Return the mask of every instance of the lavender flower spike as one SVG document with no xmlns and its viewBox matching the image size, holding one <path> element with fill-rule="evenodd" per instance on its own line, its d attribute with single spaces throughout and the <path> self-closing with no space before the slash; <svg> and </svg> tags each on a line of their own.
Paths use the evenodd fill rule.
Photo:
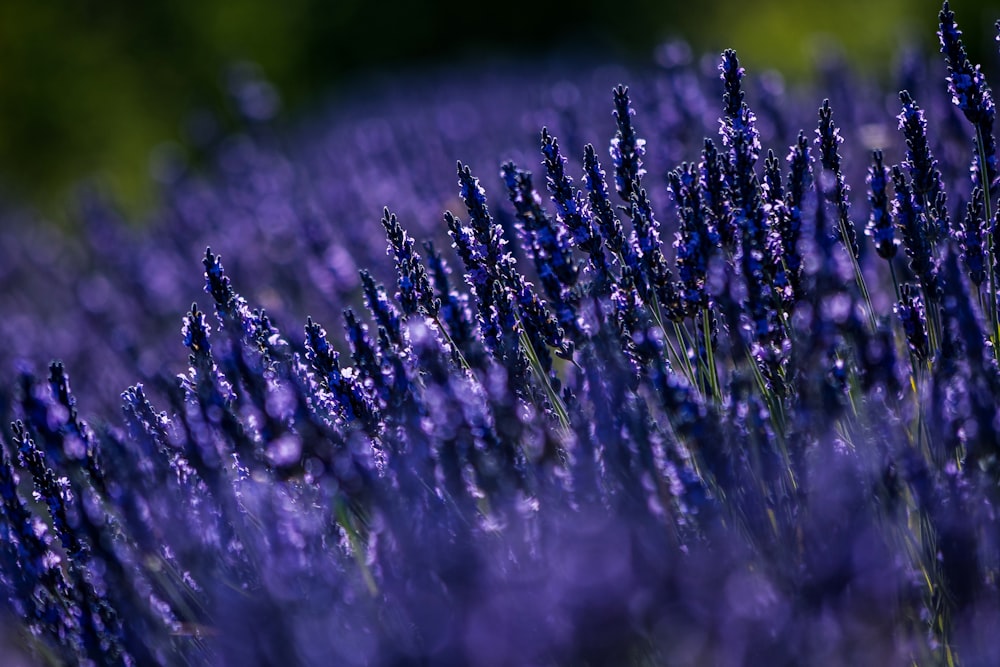
<svg viewBox="0 0 1000 667">
<path fill-rule="evenodd" d="M 869 169 L 868 182 L 870 190 L 869 200 L 871 207 L 871 213 L 865 233 L 872 238 L 879 256 L 890 261 L 896 255 L 899 242 L 896 238 L 886 190 L 890 170 L 884 164 L 882 150 L 874 150 L 873 155 L 873 163 Z"/>
<path fill-rule="evenodd" d="M 592 144 L 586 144 L 584 151 L 584 181 L 588 191 L 589 210 L 601 234 L 604 238 L 609 249 L 620 258 L 625 256 L 627 252 L 627 243 L 621 223 L 615 214 L 611 203 L 607 185 L 605 181 L 605 175 Z"/>
<path fill-rule="evenodd" d="M 627 87 L 619 85 L 613 91 L 615 109 L 613 113 L 619 130 L 611 143 L 610 153 L 615 166 L 615 177 L 616 189 L 622 199 L 628 202 L 637 191 L 645 171 L 642 167 L 642 158 L 645 152 L 645 140 L 638 137 L 630 118 L 636 114 L 630 104 Z"/>
<path fill-rule="evenodd" d="M 973 125 L 978 135 L 976 150 L 974 154 L 972 172 L 974 183 L 988 191 L 992 189 L 1000 174 L 998 167 L 996 142 L 993 136 L 993 128 L 996 112 L 991 90 L 987 83 L 979 65 L 972 66 L 961 38 L 963 32 L 958 29 L 954 13 L 950 9 L 949 2 L 945 0 L 939 14 L 940 28 L 938 34 L 941 46 L 948 68 L 948 89 L 952 96 L 952 101 Z M 986 167 L 985 184 L 981 176 L 980 149 L 985 155 Z M 977 145 L 981 138 L 982 146 Z"/>
<path fill-rule="evenodd" d="M 973 192 L 972 201 L 968 203 L 965 217 L 959 230 L 959 244 L 962 258 L 969 272 L 970 279 L 977 288 L 986 280 L 987 272 L 987 246 L 989 236 L 992 232 L 989 222 L 985 218 L 984 194 L 982 188 L 976 187 Z"/>
<path fill-rule="evenodd" d="M 381 223 L 385 230 L 389 244 L 388 253 L 394 257 L 399 291 L 396 296 L 405 314 L 410 315 L 420 311 L 430 317 L 436 317 L 440 304 L 434 297 L 424 266 L 420 262 L 420 255 L 414 251 L 414 240 L 406 232 L 388 208 L 384 208 Z"/>
<path fill-rule="evenodd" d="M 848 195 L 850 190 L 845 181 L 841 167 L 841 157 L 839 153 L 839 145 L 844 141 L 833 121 L 829 100 L 825 100 L 819 111 L 819 126 L 816 132 L 816 142 L 820 151 L 820 160 L 823 168 L 833 173 L 835 180 L 835 186 L 832 194 L 833 200 L 837 208 L 839 225 L 843 236 L 842 240 L 845 246 L 855 259 L 859 258 L 860 250 L 853 222 L 850 220 Z"/>
<path fill-rule="evenodd" d="M 904 90 L 900 92 L 899 97 L 903 105 L 901 113 L 897 117 L 899 121 L 899 128 L 903 133 L 907 147 L 905 164 L 910 174 L 915 197 L 935 224 L 931 230 L 936 241 L 947 237 L 949 228 L 946 194 L 937 161 L 933 156 L 928 145 L 927 126 L 923 110 L 917 106 L 908 92 Z"/>
<path fill-rule="evenodd" d="M 561 155 L 556 138 L 544 127 L 541 134 L 543 162 L 546 169 L 548 189 L 557 211 L 556 218 L 569 232 L 576 246 L 587 254 L 590 267 L 593 273 L 592 290 L 600 294 L 606 293 L 611 281 L 610 268 L 603 246 L 602 239 L 590 216 L 585 215 L 584 204 L 578 191 L 574 188 L 572 179 L 565 173 L 566 159 Z"/>
</svg>

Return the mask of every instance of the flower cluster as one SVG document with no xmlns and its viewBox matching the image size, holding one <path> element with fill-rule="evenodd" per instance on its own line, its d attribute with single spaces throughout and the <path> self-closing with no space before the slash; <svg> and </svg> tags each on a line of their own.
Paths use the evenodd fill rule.
<svg viewBox="0 0 1000 667">
<path fill-rule="evenodd" d="M 1 236 L 12 261 L 3 276 L 78 296 L 79 325 L 60 338 L 44 299 L 18 305 L 0 326 L 21 362 L 0 400 L 0 616 L 7 628 L 0 656 L 52 664 L 144 665 L 903 664 L 998 664 L 994 633 L 1000 613 L 1000 389 L 995 196 L 976 166 L 995 161 L 989 89 L 980 70 L 969 65 L 947 2 L 939 26 L 950 78 L 920 106 L 904 91 L 899 118 L 859 97 L 806 105 L 754 84 L 732 50 L 721 55 L 722 95 L 682 62 L 637 78 L 673 104 L 637 106 L 624 85 L 606 86 L 593 103 L 583 80 L 546 82 L 538 122 L 540 145 L 505 159 L 472 125 L 489 123 L 490 106 L 408 108 L 393 119 L 366 113 L 319 142 L 280 141 L 257 125 L 217 147 L 215 180 L 191 174 L 164 185 L 164 225 L 137 239 L 97 199 L 87 195 L 81 237 L 42 239 L 33 231 Z M 842 104 L 852 117 L 878 117 L 894 143 L 871 150 L 832 122 Z M 952 97 L 975 125 L 977 152 L 970 175 L 967 145 L 946 125 Z M 127 361 L 136 376 L 109 413 L 99 393 Z M 174 319 L 201 288 L 212 305 L 195 305 L 163 336 L 158 328 L 178 298 Z M 70 351 L 40 379 L 28 361 L 54 349 Z M 606 174 L 594 145 L 575 140 L 603 132 L 611 161 Z M 187 349 L 188 367 L 172 377 L 161 359 L 178 359 Z M 481 176 L 478 160 L 493 160 L 496 191 Z M 867 189 L 867 207 L 849 200 L 851 182 Z M 473 158 L 454 167 L 450 152 L 460 145 Z M 503 78 L 487 83 L 502 98 Z"/>
</svg>

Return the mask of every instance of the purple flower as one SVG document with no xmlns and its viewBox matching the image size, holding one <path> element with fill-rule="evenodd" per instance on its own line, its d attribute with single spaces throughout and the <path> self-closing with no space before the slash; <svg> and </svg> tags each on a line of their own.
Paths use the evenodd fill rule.
<svg viewBox="0 0 1000 667">
<path fill-rule="evenodd" d="M 642 166 L 642 158 L 645 153 L 645 140 L 638 137 L 631 119 L 636 114 L 630 104 L 627 87 L 620 85 L 613 90 L 614 104 L 615 108 L 613 112 L 618 129 L 611 143 L 610 154 L 615 167 L 615 182 L 617 192 L 624 201 L 629 202 L 640 187 L 641 179 L 645 172 Z"/>
<path fill-rule="evenodd" d="M 873 155 L 873 162 L 868 172 L 868 182 L 870 190 L 869 199 L 871 210 L 868 225 L 865 230 L 867 235 L 871 237 L 879 256 L 890 261 L 896 254 L 899 242 L 895 237 L 895 231 L 893 219 L 889 209 L 889 202 L 886 189 L 889 178 L 889 170 L 883 162 L 883 155 L 881 150 L 874 150 Z"/>
<path fill-rule="evenodd" d="M 606 243 L 609 249 L 620 258 L 624 257 L 627 252 L 627 241 L 621 224 L 614 212 L 605 180 L 605 174 L 596 156 L 596 152 L 591 144 L 586 144 L 584 151 L 584 181 L 588 191 L 589 211 Z"/>
<path fill-rule="evenodd" d="M 927 323 L 924 303 L 919 293 L 907 284 L 903 284 L 900 289 L 900 299 L 896 306 L 896 311 L 902 323 L 904 332 L 910 351 L 917 361 L 924 361 L 928 358 L 929 348 L 927 334 Z"/>
<path fill-rule="evenodd" d="M 961 38 L 963 32 L 958 29 L 954 13 L 950 9 L 949 2 L 945 0 L 939 15 L 939 39 L 949 72 L 948 87 L 953 102 L 975 128 L 977 133 L 977 145 L 980 140 L 983 146 L 976 146 L 973 159 L 972 173 L 975 184 L 990 192 L 999 175 L 993 127 L 996 111 L 991 91 L 978 65 L 972 66 Z M 985 155 L 986 165 L 985 182 L 981 176 L 980 149 Z"/>
<path fill-rule="evenodd" d="M 909 93 L 905 90 L 900 92 L 900 100 L 903 105 L 901 113 L 897 116 L 899 123 L 899 128 L 903 133 L 907 148 L 905 164 L 910 175 L 916 201 L 921 202 L 926 213 L 935 223 L 931 230 L 935 241 L 948 237 L 949 226 L 946 195 L 940 171 L 928 145 L 927 126 L 923 110 L 915 104 Z"/>
<path fill-rule="evenodd" d="M 958 230 L 958 240 L 962 258 L 968 270 L 970 279 L 977 288 L 987 279 L 987 259 L 989 238 L 993 233 L 992 225 L 985 218 L 984 194 L 982 188 L 977 187 L 973 190 L 972 201 L 968 203 L 965 216 Z"/>
<path fill-rule="evenodd" d="M 914 200 L 912 189 L 906 180 L 899 166 L 892 168 L 891 175 L 895 191 L 895 199 L 893 205 L 893 215 L 902 234 L 903 245 L 910 260 L 910 268 L 917 277 L 926 298 L 936 300 L 941 292 L 938 261 L 934 251 L 930 235 L 919 214 L 921 207 Z"/>
<path fill-rule="evenodd" d="M 434 299 L 424 266 L 420 261 L 420 255 L 414 251 L 414 241 L 404 230 L 394 214 L 385 207 L 381 223 L 385 230 L 389 244 L 388 251 L 394 258 L 399 289 L 396 296 L 406 315 L 412 315 L 420 311 L 430 317 L 436 317 L 440 303 Z"/>
<path fill-rule="evenodd" d="M 845 181 L 841 168 L 841 159 L 838 146 L 844 141 L 833 121 L 829 100 L 825 100 L 819 111 L 819 126 L 816 132 L 816 143 L 820 153 L 820 164 L 834 175 L 834 188 L 830 195 L 837 210 L 842 242 L 855 259 L 860 258 L 860 251 L 854 226 L 849 214 L 850 205 L 848 195 L 850 190 Z"/>
</svg>

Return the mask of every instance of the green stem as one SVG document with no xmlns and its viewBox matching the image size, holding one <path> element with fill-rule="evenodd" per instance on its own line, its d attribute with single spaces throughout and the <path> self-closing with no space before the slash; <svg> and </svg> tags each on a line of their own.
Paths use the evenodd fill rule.
<svg viewBox="0 0 1000 667">
<path fill-rule="evenodd" d="M 542 367 L 536 352 L 522 325 L 519 335 L 520 343 L 527 356 L 533 372 L 542 386 L 563 428 L 568 429 L 570 425 L 569 415 L 561 399 L 553 388 L 546 373 Z"/>
<path fill-rule="evenodd" d="M 456 354 L 461 365 L 467 372 L 472 370 L 470 365 L 457 345 L 447 331 L 439 316 L 435 315 L 433 319 L 439 331 L 443 337 L 446 343 L 453 351 Z"/>
<path fill-rule="evenodd" d="M 852 267 L 855 275 L 855 279 L 866 305 L 872 330 L 876 331 L 878 327 L 871 300 L 858 259 L 854 255 L 845 221 L 842 219 L 839 225 L 842 238 L 845 247 L 851 259 Z"/>
<path fill-rule="evenodd" d="M 996 298 L 998 285 L 994 261 L 996 250 L 996 230 L 989 235 L 989 252 L 987 261 L 990 291 L 988 296 L 989 302 L 988 316 L 990 320 L 990 336 L 993 342 L 994 355 L 1000 355 L 998 348 L 1000 344 L 1000 315 L 998 311 Z M 988 180 L 986 149 L 981 127 L 976 126 L 976 139 L 979 162 L 980 185 L 983 189 L 985 208 L 985 223 L 988 229 L 992 222 L 992 205 Z"/>
</svg>

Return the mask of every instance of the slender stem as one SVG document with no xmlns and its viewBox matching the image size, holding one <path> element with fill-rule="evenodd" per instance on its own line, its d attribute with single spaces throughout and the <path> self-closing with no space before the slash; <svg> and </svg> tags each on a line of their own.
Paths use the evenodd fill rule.
<svg viewBox="0 0 1000 667">
<path fill-rule="evenodd" d="M 844 245 L 851 259 L 852 266 L 855 276 L 855 280 L 860 290 L 868 311 L 869 319 L 873 331 L 877 330 L 877 324 L 871 300 L 858 259 L 854 254 L 849 241 L 849 235 L 846 226 L 845 221 L 841 220 L 839 224 L 840 230 Z"/>
<path fill-rule="evenodd" d="M 994 355 L 1000 354 L 998 350 L 1000 343 L 1000 315 L 998 311 L 996 298 L 998 285 L 994 263 L 996 255 L 996 230 L 992 230 L 989 236 L 989 254 L 987 260 L 989 283 L 989 303 L 988 316 L 990 320 L 990 336 L 993 342 Z M 985 222 L 988 230 L 993 222 L 990 189 L 990 183 L 988 182 L 987 161 L 985 142 L 981 127 L 976 125 L 976 140 L 979 163 L 979 177 L 984 196 L 984 204 Z"/>
<path fill-rule="evenodd" d="M 570 421 L 568 412 L 561 399 L 555 391 L 552 386 L 547 375 L 542 367 L 536 352 L 530 340 L 524 330 L 522 325 L 519 336 L 520 342 L 528 359 L 533 371 L 544 390 L 563 428 L 569 429 Z"/>
<path fill-rule="evenodd" d="M 721 401 L 721 396 L 711 336 L 711 310 L 708 305 L 703 309 L 702 318 L 702 325 L 706 355 L 707 372 L 713 397 L 718 405 Z"/>
<path fill-rule="evenodd" d="M 465 358 L 462 352 L 449 334 L 441 321 L 439 316 L 435 315 L 433 320 L 448 346 L 450 346 L 453 351 L 456 355 L 462 367 L 467 371 L 472 371 L 471 366 Z"/>
</svg>

